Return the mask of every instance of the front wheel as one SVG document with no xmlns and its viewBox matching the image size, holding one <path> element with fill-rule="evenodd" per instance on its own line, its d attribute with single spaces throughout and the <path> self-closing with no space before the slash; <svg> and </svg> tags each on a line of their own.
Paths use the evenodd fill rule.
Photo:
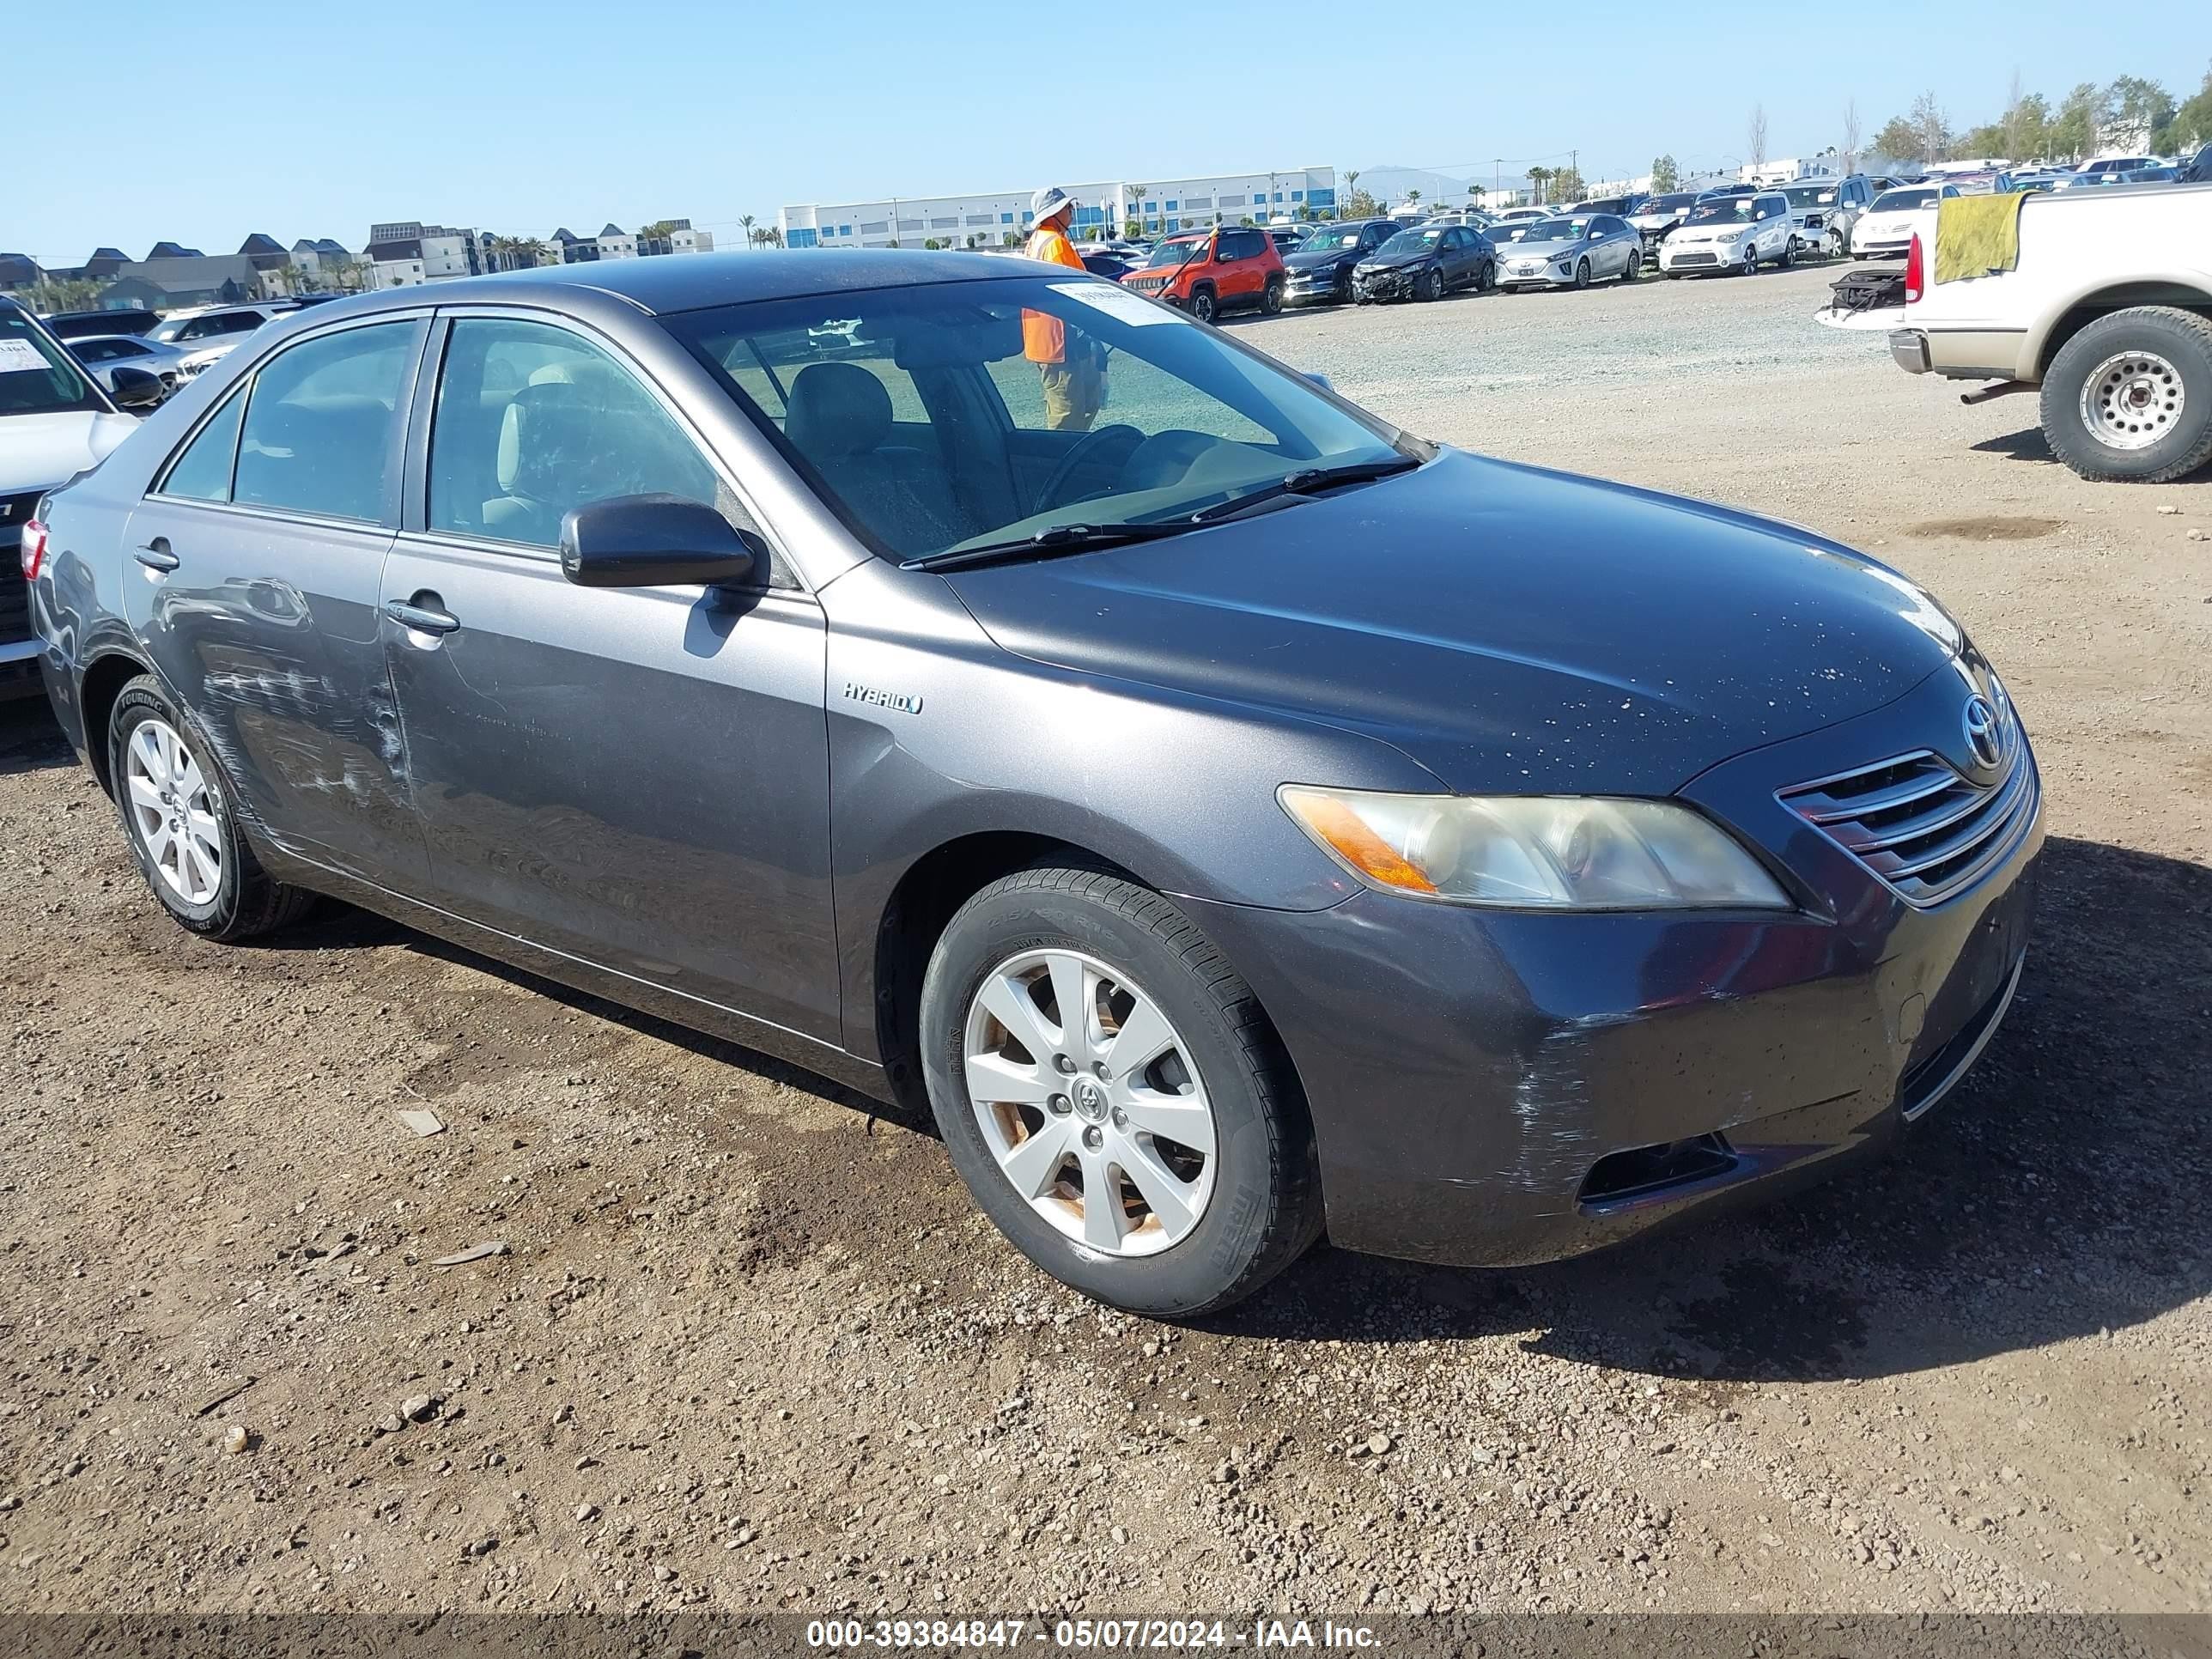
<svg viewBox="0 0 2212 1659">
<path fill-rule="evenodd" d="M 1759 267 L 1759 257 L 1755 243 L 1746 246 L 1741 268 L 1741 273 L 1747 276 L 1755 275 Z"/>
<path fill-rule="evenodd" d="M 1444 292 L 1444 280 L 1440 270 L 1432 266 L 1422 273 L 1416 284 L 1414 292 L 1416 300 L 1425 302 L 1431 302 L 1440 299 Z"/>
<path fill-rule="evenodd" d="M 1586 289 L 1591 283 L 1591 268 L 1587 257 L 1578 260 L 1573 277 L 1573 285 L 1577 289 Z"/>
<path fill-rule="evenodd" d="M 248 938 L 284 925 L 303 914 L 313 902 L 313 894 L 276 883 L 264 872 L 241 833 L 219 772 L 155 678 L 148 673 L 126 684 L 110 712 L 107 735 L 110 782 L 130 847 L 152 892 L 177 922 L 190 931 L 222 942 Z"/>
<path fill-rule="evenodd" d="M 2212 320 L 2179 308 L 2145 306 L 2109 313 L 2082 328 L 2058 350 L 2045 379 L 2040 395 L 2040 420 L 2045 434 L 2059 459 L 2083 477 L 2100 481 L 2161 483 L 2185 477 L 2212 459 Z"/>
<path fill-rule="evenodd" d="M 950 1158 L 983 1212 L 1030 1261 L 1073 1287 L 1116 1307 L 1154 1316 L 1192 1317 L 1242 1300 L 1287 1266 L 1318 1236 L 1321 1217 L 1311 1132 L 1286 1059 L 1250 991 L 1188 917 L 1161 896 L 1102 870 L 1037 866 L 1000 878 L 967 901 L 939 939 L 923 982 L 921 1039 L 928 1095 Z"/>
<path fill-rule="evenodd" d="M 1212 323 L 1216 320 L 1218 307 L 1215 294 L 1211 289 L 1199 289 L 1191 295 L 1188 309 L 1192 317 L 1203 323 Z"/>
</svg>

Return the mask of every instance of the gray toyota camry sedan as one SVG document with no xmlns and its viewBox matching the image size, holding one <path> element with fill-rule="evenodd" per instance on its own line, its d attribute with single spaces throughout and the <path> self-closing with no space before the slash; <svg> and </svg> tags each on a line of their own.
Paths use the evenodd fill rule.
<svg viewBox="0 0 2212 1659">
<path fill-rule="evenodd" d="M 1841 1167 L 1935 1105 L 1991 1039 L 2021 973 L 2041 832 L 2038 770 L 2005 688 L 1947 611 L 1895 570 L 1817 535 L 1722 507 L 1444 449 L 1397 429 L 1217 331 L 1087 275 L 974 256 L 811 252 L 653 259 L 494 276 L 339 301 L 274 323 L 149 417 L 106 463 L 46 499 L 21 553 L 52 702 L 117 812 L 152 895 L 186 930 L 243 940 L 332 894 L 509 962 L 933 1109 L 952 1164 L 1002 1233 L 1046 1271 L 1106 1302 L 1161 1316 L 1193 1316 L 1250 1294 L 1313 1241 L 1456 1264 L 1512 1264 L 1577 1252 Z"/>
</svg>

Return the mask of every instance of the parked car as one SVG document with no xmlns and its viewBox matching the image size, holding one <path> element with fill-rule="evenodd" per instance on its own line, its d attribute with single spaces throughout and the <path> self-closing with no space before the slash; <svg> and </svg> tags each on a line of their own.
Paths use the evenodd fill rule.
<svg viewBox="0 0 2212 1659">
<path fill-rule="evenodd" d="M 1643 244 L 1640 234 L 1617 215 L 1555 216 L 1535 223 L 1499 255 L 1498 283 L 1508 292 L 1528 288 L 1588 288 L 1594 281 L 1613 277 L 1628 283 L 1636 280 L 1642 270 Z"/>
<path fill-rule="evenodd" d="M 960 255 L 853 251 L 606 262 L 356 296 L 262 332 L 150 417 L 103 468 L 54 495 L 30 563 L 44 673 L 61 727 L 109 797 L 152 896 L 185 931 L 219 942 L 281 927 L 321 891 L 934 1115 L 951 1165 L 1015 1246 L 1081 1292 L 1152 1316 L 1191 1317 L 1255 1291 L 1326 1228 L 1337 1247 L 1486 1264 L 1558 1257 L 1773 1194 L 1879 1154 L 1964 1076 L 2008 1009 L 2029 937 L 2042 830 L 2035 757 L 1999 678 L 1938 601 L 1894 569 L 1807 531 L 1729 508 L 1456 453 L 1410 436 L 1231 339 L 1086 276 Z M 1024 352 L 1025 319 L 1109 362 L 1102 426 L 1056 430 Z M 874 360 L 811 361 L 809 327 L 857 315 Z"/>
<path fill-rule="evenodd" d="M 1122 279 L 1124 285 L 1209 322 L 1225 311 L 1255 307 L 1271 314 L 1281 310 L 1287 287 L 1283 259 L 1270 238 L 1257 228 L 1224 227 L 1169 237 L 1155 248 L 1146 264 Z"/>
<path fill-rule="evenodd" d="M 1624 195 L 1576 202 L 1567 211 L 1573 216 L 1611 215 L 1615 216 L 1633 217 L 1650 198 L 1644 193 L 1630 193 Z"/>
<path fill-rule="evenodd" d="M 2182 169 L 2182 182 L 2198 183 L 2212 183 L 2212 143 L 2208 143 L 2198 150 L 2185 167 Z"/>
<path fill-rule="evenodd" d="M 1965 280 L 1934 281 L 1943 225 L 1939 213 L 1914 236 L 1906 260 L 1901 304 L 1845 318 L 1824 311 L 1818 319 L 1832 326 L 1886 332 L 1893 359 L 1907 372 L 1993 383 L 1968 399 L 2038 390 L 2041 428 L 2055 455 L 2083 477 L 2101 481 L 2162 482 L 2190 475 L 2212 459 L 2212 187 L 2175 185 L 2032 195 L 2021 204 L 2016 264 Z"/>
<path fill-rule="evenodd" d="M 2147 155 L 2127 155 L 2100 158 L 2083 163 L 2075 170 L 2077 178 L 2093 179 L 2111 173 L 2128 173 L 2142 167 L 2159 165 L 2159 158 Z"/>
<path fill-rule="evenodd" d="M 159 313 L 138 307 L 58 313 L 44 316 L 40 320 L 52 336 L 64 340 L 95 336 L 125 335 L 137 337 L 147 334 L 161 321 Z"/>
<path fill-rule="evenodd" d="M 1352 276 L 1353 301 L 1358 304 L 1405 299 L 1431 301 L 1460 289 L 1486 292 L 1496 284 L 1498 269 L 1492 246 L 1481 233 L 1464 226 L 1426 225 L 1398 231 L 1355 264 Z"/>
<path fill-rule="evenodd" d="M 2140 168 L 2125 175 L 2126 182 L 2136 184 L 2179 182 L 2182 170 L 2172 166 L 2160 165 Z"/>
<path fill-rule="evenodd" d="M 1874 200 L 1874 188 L 1863 174 L 1784 186 L 1782 192 L 1789 204 L 1795 232 L 1802 249 L 1838 256 L 1849 252 L 1850 229 Z"/>
<path fill-rule="evenodd" d="M 154 374 L 161 384 L 165 396 L 172 393 L 190 376 L 181 366 L 191 354 L 180 349 L 158 341 L 126 335 L 81 337 L 62 342 L 79 364 L 88 368 L 112 395 L 116 389 L 112 375 L 118 366 Z"/>
<path fill-rule="evenodd" d="M 1352 298 L 1352 270 L 1361 259 L 1369 256 L 1402 228 L 1391 218 L 1379 217 L 1334 222 L 1319 227 L 1297 251 L 1285 256 L 1286 302 L 1294 306 L 1321 303 L 1348 303 Z"/>
<path fill-rule="evenodd" d="M 1644 240 L 1646 264 L 1655 264 L 1657 248 L 1666 235 L 1680 224 L 1699 198 L 1693 192 L 1674 191 L 1654 196 L 1644 201 L 1635 213 L 1627 216 L 1629 223 L 1638 230 Z"/>
<path fill-rule="evenodd" d="M 1857 259 L 1904 258 L 1914 231 L 1924 222 L 1930 224 L 1940 201 L 1960 194 L 1954 184 L 1930 184 L 1900 187 L 1878 195 L 1852 228 L 1850 251 Z"/>
<path fill-rule="evenodd" d="M 1079 255 L 1085 270 L 1092 274 L 1118 282 L 1139 266 L 1139 262 L 1118 253 L 1086 249 Z"/>
<path fill-rule="evenodd" d="M 1749 274 L 1765 263 L 1787 269 L 1794 261 L 1798 236 L 1787 198 L 1777 189 L 1754 194 L 1715 197 L 1693 205 L 1682 225 L 1667 237 L 1660 250 L 1660 270 L 1671 279 L 1686 275 Z"/>
<path fill-rule="evenodd" d="M 1310 234 L 1310 226 L 1298 224 L 1266 226 L 1266 233 L 1279 254 L 1286 256 L 1301 246 Z"/>
<path fill-rule="evenodd" d="M 20 554 L 23 538 L 45 494 L 100 462 L 137 424 L 24 306 L 0 295 L 0 698 L 36 692 L 39 681 L 34 664 L 40 649 L 31 626 Z M 160 400 L 159 382 L 146 375 L 125 381 L 125 394 L 141 408 Z"/>
<path fill-rule="evenodd" d="M 1557 209 L 1531 206 L 1508 209 L 1494 216 L 1485 234 L 1495 246 L 1504 242 L 1519 240 L 1529 228 L 1557 216 Z"/>
<path fill-rule="evenodd" d="M 301 308 L 289 300 L 196 308 L 172 313 L 147 334 L 147 338 L 190 349 L 197 373 L 219 359 L 266 322 Z"/>
</svg>

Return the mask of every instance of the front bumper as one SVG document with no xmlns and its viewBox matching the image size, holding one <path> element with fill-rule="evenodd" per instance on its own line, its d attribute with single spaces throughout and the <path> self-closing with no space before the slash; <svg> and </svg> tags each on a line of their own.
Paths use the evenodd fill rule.
<svg viewBox="0 0 2212 1659">
<path fill-rule="evenodd" d="M 1316 276 L 1294 274 L 1285 282 L 1285 301 L 1289 306 L 1343 304 L 1352 298 L 1352 280 L 1348 273 L 1325 272 Z"/>
<path fill-rule="evenodd" d="M 1576 1255 L 1738 1202 L 1771 1198 L 1875 1152 L 1954 1086 L 1994 1034 L 2018 983 L 2035 901 L 2042 827 L 2039 799 L 2000 861 L 1951 901 L 1924 909 L 1906 902 L 1776 799 L 1785 782 L 1898 751 L 1899 705 L 1957 720 L 1959 682 L 1943 672 L 1887 710 L 1723 763 L 1682 793 L 1782 859 L 1815 898 L 1801 913 L 1560 915 L 1474 910 L 1362 890 L 1328 910 L 1293 914 L 1200 903 L 1194 910 L 1268 1008 L 1299 1072 L 1316 1128 L 1331 1238 L 1344 1247 L 1448 1264 L 1511 1265 Z"/>
<path fill-rule="evenodd" d="M 1741 245 L 1699 242 L 1685 245 L 1670 242 L 1662 246 L 1658 258 L 1661 271 L 1690 273 L 1733 270 L 1741 264 Z"/>
<path fill-rule="evenodd" d="M 1351 294 L 1355 303 L 1371 303 L 1412 298 L 1419 272 L 1393 270 L 1364 276 L 1355 273 L 1351 280 Z"/>
<path fill-rule="evenodd" d="M 1574 284 L 1571 269 L 1563 274 L 1553 262 L 1540 262 L 1533 271 L 1525 263 L 1509 258 L 1497 264 L 1496 277 L 1498 286 L 1510 288 L 1571 287 Z"/>
</svg>

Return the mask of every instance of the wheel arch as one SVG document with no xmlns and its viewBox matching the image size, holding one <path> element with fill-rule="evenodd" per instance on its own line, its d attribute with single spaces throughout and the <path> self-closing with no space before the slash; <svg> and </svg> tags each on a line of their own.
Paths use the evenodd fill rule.
<svg viewBox="0 0 2212 1659">
<path fill-rule="evenodd" d="M 111 649 L 96 655 L 82 672 L 78 700 L 84 729 L 86 757 L 102 790 L 112 799 L 114 789 L 106 728 L 114 706 L 124 688 L 132 680 L 153 672 L 149 664 L 121 649 Z"/>
<path fill-rule="evenodd" d="M 2178 276 L 2106 284 L 2087 289 L 2069 300 L 2052 318 L 2039 337 L 2033 332 L 2023 344 L 2023 368 L 2032 368 L 2033 379 L 2040 380 L 2067 343 L 2094 321 L 2117 312 L 2144 307 L 2168 307 L 2212 318 L 2212 293 L 2203 283 Z"/>
</svg>

